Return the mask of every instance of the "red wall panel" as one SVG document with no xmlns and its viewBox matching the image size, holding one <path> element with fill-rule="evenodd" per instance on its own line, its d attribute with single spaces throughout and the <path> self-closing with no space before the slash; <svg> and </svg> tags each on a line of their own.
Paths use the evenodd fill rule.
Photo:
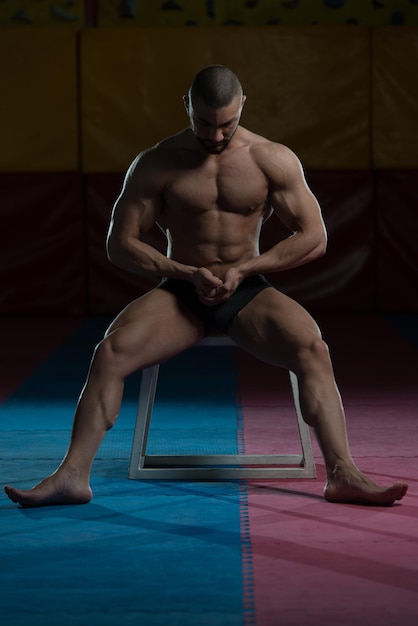
<svg viewBox="0 0 418 626">
<path fill-rule="evenodd" d="M 0 174 L 1 209 L 0 221 L 0 315 L 35 316 L 65 316 L 91 314 L 114 314 L 156 284 L 114 267 L 106 258 L 105 239 L 113 203 L 121 190 L 123 174 L 97 174 L 85 176 L 83 193 L 81 176 L 77 174 L 39 174 Z M 418 257 L 416 241 L 416 218 L 418 209 L 416 201 L 417 172 L 309 172 L 306 178 L 321 204 L 329 236 L 328 250 L 323 258 L 302 267 L 269 276 L 273 284 L 314 312 L 416 311 L 418 307 Z M 264 225 L 261 240 L 263 250 L 288 234 L 274 215 Z M 147 241 L 161 250 L 165 251 L 165 238 L 156 226 L 147 236 Z"/>
<path fill-rule="evenodd" d="M 85 273 L 84 268 L 85 244 L 81 177 L 76 173 L 64 174 L 22 174 L 0 174 L 1 206 L 0 223 L 0 314 L 26 316 L 63 316 L 82 315 L 85 311 Z"/>
<path fill-rule="evenodd" d="M 379 304 L 381 310 L 388 311 L 405 312 L 418 311 L 418 231 L 417 227 L 418 209 L 417 193 L 418 177 L 418 171 L 387 171 L 379 172 L 377 189 L 378 215 L 378 270 Z"/>
</svg>

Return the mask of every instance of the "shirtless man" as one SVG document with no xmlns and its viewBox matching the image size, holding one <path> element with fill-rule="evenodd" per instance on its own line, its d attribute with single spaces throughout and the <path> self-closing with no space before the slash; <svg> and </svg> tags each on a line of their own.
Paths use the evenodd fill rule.
<svg viewBox="0 0 418 626">
<path fill-rule="evenodd" d="M 139 155 L 128 170 L 122 191 L 114 206 L 107 242 L 109 259 L 121 267 L 140 276 L 163 279 L 159 286 L 130 304 L 116 318 L 95 350 L 86 384 L 78 402 L 69 449 L 57 470 L 29 491 L 5 487 L 9 499 L 26 507 L 53 504 L 87 503 L 92 496 L 89 480 L 93 459 L 105 434 L 115 423 L 120 408 L 125 378 L 132 372 L 166 360 L 193 345 L 206 334 L 225 332 L 242 348 L 264 361 L 294 371 L 299 379 L 302 411 L 306 421 L 314 430 L 325 460 L 327 477 L 324 494 L 327 501 L 388 505 L 404 497 L 408 485 L 401 483 L 382 488 L 360 472 L 350 454 L 343 410 L 328 350 L 314 321 L 300 305 L 270 285 L 261 275 L 298 266 L 325 254 L 326 234 L 318 203 L 306 184 L 300 162 L 289 149 L 246 130 L 239 123 L 245 99 L 239 79 L 226 67 L 212 66 L 198 72 L 184 101 L 191 126 Z M 261 255 L 258 246 L 261 225 L 273 210 L 293 234 Z M 168 247 L 166 256 L 144 242 L 140 238 L 157 222 L 167 235 Z"/>
</svg>

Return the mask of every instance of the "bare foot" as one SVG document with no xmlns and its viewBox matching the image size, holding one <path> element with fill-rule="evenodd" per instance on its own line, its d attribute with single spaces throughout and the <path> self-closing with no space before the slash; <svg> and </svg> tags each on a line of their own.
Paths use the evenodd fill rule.
<svg viewBox="0 0 418 626">
<path fill-rule="evenodd" d="M 4 487 L 7 495 L 13 502 L 18 503 L 23 507 L 36 507 L 52 505 L 71 504 L 84 504 L 89 502 L 92 497 L 92 492 L 88 484 L 86 485 L 81 481 L 77 472 L 60 468 L 57 472 L 46 478 L 33 488 L 29 490 L 21 490 L 8 486 Z"/>
<path fill-rule="evenodd" d="M 337 464 L 329 476 L 324 491 L 324 496 L 327 501 L 335 503 L 344 503 L 388 506 L 392 504 L 397 500 L 401 500 L 407 492 L 408 484 L 397 482 L 388 487 L 381 487 L 375 483 L 357 469 L 351 470 L 345 469 Z"/>
</svg>

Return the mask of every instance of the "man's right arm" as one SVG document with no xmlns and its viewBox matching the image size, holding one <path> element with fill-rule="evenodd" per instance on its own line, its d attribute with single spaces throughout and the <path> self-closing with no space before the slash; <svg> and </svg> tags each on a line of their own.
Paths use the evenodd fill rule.
<svg viewBox="0 0 418 626">
<path fill-rule="evenodd" d="M 188 281 L 194 284 L 199 297 L 211 296 L 223 283 L 206 268 L 200 268 L 175 261 L 141 240 L 141 236 L 153 227 L 160 216 L 163 208 L 163 190 L 165 181 L 160 167 L 156 163 L 157 157 L 152 150 L 140 155 L 135 159 L 127 172 L 121 194 L 117 199 L 113 209 L 107 239 L 107 255 L 111 262 L 132 273 L 152 279 L 158 280 L 164 277 Z"/>
<path fill-rule="evenodd" d="M 198 268 L 173 261 L 153 247 L 142 241 L 141 236 L 149 230 L 157 220 L 162 209 L 162 193 L 163 185 L 162 174 L 155 165 L 155 156 L 152 150 L 139 155 L 131 165 L 126 175 L 122 191 L 117 199 L 113 209 L 107 237 L 107 254 L 110 261 L 116 265 L 135 274 L 157 280 L 163 277 L 175 278 L 192 281 L 193 275 Z"/>
</svg>

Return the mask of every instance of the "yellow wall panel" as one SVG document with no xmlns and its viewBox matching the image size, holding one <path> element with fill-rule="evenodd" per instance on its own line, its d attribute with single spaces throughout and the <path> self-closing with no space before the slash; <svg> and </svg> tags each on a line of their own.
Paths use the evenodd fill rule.
<svg viewBox="0 0 418 626">
<path fill-rule="evenodd" d="M 373 89 L 373 125 L 374 143 L 373 166 L 377 169 L 403 169 L 418 168 L 418 27 L 405 27 L 400 29 L 386 28 L 378 28 L 373 31 L 374 72 Z"/>
<path fill-rule="evenodd" d="M 6 29 L 1 32 L 0 43 L 0 74 L 1 78 L 0 123 L 1 148 L 0 155 L 0 172 L 42 171 L 75 171 L 78 166 L 77 95 L 76 64 L 76 34 L 73 30 L 35 29 L 30 31 Z"/>
<path fill-rule="evenodd" d="M 118 171 L 126 168 L 132 158 L 141 150 L 187 125 L 181 97 L 186 92 L 192 77 L 203 66 L 215 63 L 227 64 L 241 77 L 248 98 L 243 117 L 243 124 L 255 131 L 288 145 L 298 153 L 307 169 L 366 169 L 369 163 L 369 37 L 367 29 L 346 27 L 314 27 L 248 28 L 233 28 L 101 29 L 85 31 L 82 35 L 82 85 L 83 167 L 89 172 Z"/>
<path fill-rule="evenodd" d="M 243 120 L 252 129 L 289 146 L 300 156 L 307 169 L 367 169 L 370 160 L 369 127 L 369 38 L 367 29 L 344 27 L 301 27 L 271 28 L 248 30 L 250 37 L 246 38 L 233 51 L 235 65 L 241 64 L 241 72 L 250 100 Z"/>
</svg>

